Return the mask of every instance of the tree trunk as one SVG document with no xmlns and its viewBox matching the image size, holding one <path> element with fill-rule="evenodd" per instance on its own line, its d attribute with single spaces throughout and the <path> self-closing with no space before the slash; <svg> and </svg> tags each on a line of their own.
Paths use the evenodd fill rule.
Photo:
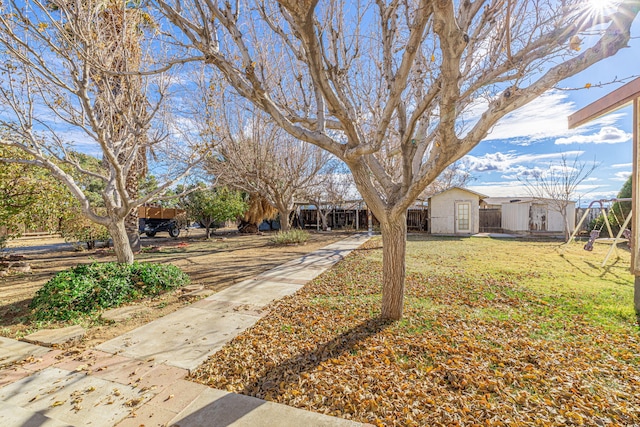
<svg viewBox="0 0 640 427">
<path fill-rule="evenodd" d="M 134 208 L 127 216 L 125 219 L 125 226 L 127 233 L 129 243 L 132 251 L 135 252 L 140 252 L 141 249 L 141 245 L 139 229 L 139 220 L 138 209 Z"/>
<path fill-rule="evenodd" d="M 112 239 L 117 261 L 120 263 L 132 264 L 134 261 L 134 255 L 130 245 L 124 220 L 120 220 L 109 224 L 108 229 Z"/>
<path fill-rule="evenodd" d="M 207 224 L 205 227 L 205 229 L 206 239 L 210 239 L 210 224 Z"/>
<path fill-rule="evenodd" d="M 571 233 L 569 229 L 570 228 L 568 215 L 566 207 L 560 211 L 564 223 L 563 226 L 564 242 L 568 242 Z"/>
<path fill-rule="evenodd" d="M 289 220 L 290 210 L 278 209 L 280 220 L 280 227 L 281 231 L 285 231 L 283 232 L 289 231 L 290 227 Z"/>
<path fill-rule="evenodd" d="M 405 274 L 406 234 L 407 229 L 406 224 L 406 212 L 394 217 L 385 216 L 380 222 L 383 244 L 383 289 L 381 317 L 385 319 L 398 320 L 402 317 L 403 309 Z"/>
<path fill-rule="evenodd" d="M 323 231 L 327 231 L 328 228 L 327 223 L 327 218 L 329 211 L 325 211 L 325 212 L 321 214 L 321 226 Z"/>
</svg>

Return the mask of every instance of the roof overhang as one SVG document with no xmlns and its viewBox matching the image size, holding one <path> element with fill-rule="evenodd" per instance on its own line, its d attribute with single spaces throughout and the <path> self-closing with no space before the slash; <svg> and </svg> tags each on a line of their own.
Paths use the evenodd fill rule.
<svg viewBox="0 0 640 427">
<path fill-rule="evenodd" d="M 489 197 L 489 196 L 476 192 L 467 188 L 459 187 L 460 186 L 455 186 L 433 194 L 427 198 L 427 200 L 431 199 L 431 198 L 455 189 L 464 191 L 475 195 L 479 197 L 480 200 L 485 199 Z"/>
<path fill-rule="evenodd" d="M 640 77 L 626 84 L 574 113 L 568 117 L 569 128 L 573 129 L 593 120 L 627 105 L 640 96 Z"/>
</svg>

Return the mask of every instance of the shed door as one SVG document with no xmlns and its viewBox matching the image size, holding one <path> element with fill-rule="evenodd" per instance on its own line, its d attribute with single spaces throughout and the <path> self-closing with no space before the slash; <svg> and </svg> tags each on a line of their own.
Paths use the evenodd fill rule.
<svg viewBox="0 0 640 427">
<path fill-rule="evenodd" d="M 455 221 L 455 233 L 471 233 L 471 202 L 456 202 L 455 205 L 456 214 Z"/>
<path fill-rule="evenodd" d="M 530 216 L 529 231 L 547 231 L 547 206 L 542 204 L 532 204 L 530 208 Z"/>
</svg>

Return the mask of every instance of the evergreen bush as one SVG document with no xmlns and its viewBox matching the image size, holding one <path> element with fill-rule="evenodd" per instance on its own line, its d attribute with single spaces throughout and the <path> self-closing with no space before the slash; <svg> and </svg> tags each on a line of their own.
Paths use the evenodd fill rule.
<svg viewBox="0 0 640 427">
<path fill-rule="evenodd" d="M 108 263 L 96 263 L 81 265 L 58 273 L 37 292 L 30 305 L 33 320 L 69 320 L 101 309 L 114 307 L 146 297 L 152 297 L 190 283 L 189 277 L 176 266 L 144 263 L 124 264 L 112 262 Z"/>
</svg>

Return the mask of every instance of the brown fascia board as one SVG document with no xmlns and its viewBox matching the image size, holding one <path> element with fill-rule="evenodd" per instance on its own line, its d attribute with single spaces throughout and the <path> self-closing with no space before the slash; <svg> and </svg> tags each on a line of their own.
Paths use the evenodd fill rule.
<svg viewBox="0 0 640 427">
<path fill-rule="evenodd" d="M 573 129 L 595 119 L 625 106 L 640 96 L 640 77 L 626 84 L 574 113 L 568 117 L 568 121 L 569 129 Z"/>
</svg>

